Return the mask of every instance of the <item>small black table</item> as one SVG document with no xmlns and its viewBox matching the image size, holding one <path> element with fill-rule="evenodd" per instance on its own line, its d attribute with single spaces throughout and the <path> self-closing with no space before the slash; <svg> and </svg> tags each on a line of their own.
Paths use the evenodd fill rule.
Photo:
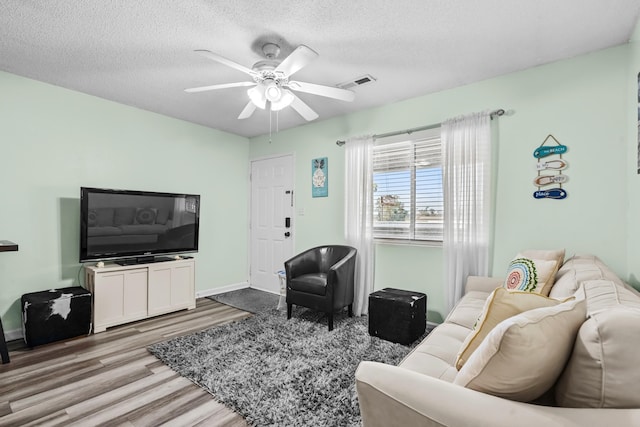
<svg viewBox="0 0 640 427">
<path fill-rule="evenodd" d="M 10 361 L 8 350 L 6 342 L 1 318 L 0 319 L 0 354 L 3 364 L 11 362 Z M 18 251 L 18 244 L 5 240 L 0 240 L 0 252 L 13 251 Z"/>
<path fill-rule="evenodd" d="M 374 292 L 369 295 L 369 334 L 389 341 L 406 345 L 410 344 L 423 335 L 426 329 L 426 318 L 427 296 L 423 293 L 390 288 L 386 288 L 379 291 Z"/>
</svg>

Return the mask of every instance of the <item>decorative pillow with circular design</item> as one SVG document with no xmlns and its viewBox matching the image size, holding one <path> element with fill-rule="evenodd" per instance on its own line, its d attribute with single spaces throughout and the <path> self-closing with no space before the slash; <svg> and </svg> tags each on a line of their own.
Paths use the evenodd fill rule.
<svg viewBox="0 0 640 427">
<path fill-rule="evenodd" d="M 87 216 L 87 222 L 89 227 L 99 227 L 112 226 L 114 218 L 114 208 L 98 208 L 96 209 L 90 209 Z"/>
<path fill-rule="evenodd" d="M 536 260 L 520 257 L 513 260 L 510 264 L 507 272 L 507 276 L 504 286 L 507 290 L 514 291 L 532 292 L 548 294 L 548 290 L 544 292 L 546 285 L 549 281 L 550 277 L 555 271 L 557 265 L 556 261 L 548 260 Z"/>
<path fill-rule="evenodd" d="M 90 209 L 87 216 L 87 223 L 89 227 L 95 227 L 97 224 L 98 216 L 97 212 L 93 209 Z"/>
<path fill-rule="evenodd" d="M 154 224 L 156 217 L 157 213 L 157 209 L 153 208 L 138 208 L 136 211 L 135 220 L 135 224 Z"/>
<path fill-rule="evenodd" d="M 505 288 L 512 291 L 526 291 L 524 292 L 532 291 L 537 286 L 537 272 L 535 264 L 532 260 L 525 258 L 517 258 L 510 263 L 505 284 Z"/>
</svg>

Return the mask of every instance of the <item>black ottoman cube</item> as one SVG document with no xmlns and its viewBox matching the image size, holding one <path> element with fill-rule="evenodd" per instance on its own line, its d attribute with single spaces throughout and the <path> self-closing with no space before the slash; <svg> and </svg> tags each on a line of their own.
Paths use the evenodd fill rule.
<svg viewBox="0 0 640 427">
<path fill-rule="evenodd" d="M 410 344 L 423 335 L 426 329 L 426 317 L 427 297 L 424 293 L 388 288 L 369 294 L 369 334 L 389 341 L 406 345 Z"/>
<path fill-rule="evenodd" d="M 27 345 L 31 347 L 69 338 L 91 334 L 91 293 L 80 286 L 63 288 L 25 294 L 21 298 L 24 340 Z"/>
</svg>

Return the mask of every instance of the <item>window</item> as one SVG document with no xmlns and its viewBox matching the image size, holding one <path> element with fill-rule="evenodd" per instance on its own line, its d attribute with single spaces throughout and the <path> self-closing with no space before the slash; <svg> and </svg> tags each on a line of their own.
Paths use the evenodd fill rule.
<svg viewBox="0 0 640 427">
<path fill-rule="evenodd" d="M 443 241 L 443 203 L 440 129 L 436 128 L 390 141 L 386 138 L 377 142 L 373 156 L 373 203 L 374 237 L 378 239 L 389 239 L 413 241 Z"/>
</svg>

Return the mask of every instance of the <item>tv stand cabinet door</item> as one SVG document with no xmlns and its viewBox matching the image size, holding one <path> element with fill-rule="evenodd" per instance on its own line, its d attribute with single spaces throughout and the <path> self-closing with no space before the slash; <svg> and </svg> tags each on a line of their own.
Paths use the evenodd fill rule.
<svg viewBox="0 0 640 427">
<path fill-rule="evenodd" d="M 185 260 L 183 261 L 174 261 L 166 263 L 160 263 L 149 266 L 148 310 L 149 316 L 158 315 L 187 308 L 188 309 L 195 308 L 194 260 Z"/>
<path fill-rule="evenodd" d="M 147 280 L 148 276 L 147 269 L 139 269 L 116 271 L 95 274 L 93 290 L 94 294 L 94 332 L 102 332 L 108 327 L 113 326 L 147 317 Z"/>
</svg>

